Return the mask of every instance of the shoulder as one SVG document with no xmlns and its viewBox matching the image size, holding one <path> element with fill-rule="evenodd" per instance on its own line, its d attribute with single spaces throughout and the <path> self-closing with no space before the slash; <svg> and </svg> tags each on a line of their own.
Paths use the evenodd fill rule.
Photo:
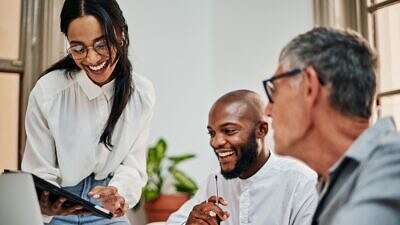
<svg viewBox="0 0 400 225">
<path fill-rule="evenodd" d="M 361 159 L 361 163 L 369 165 L 367 167 L 372 166 L 369 164 L 380 164 L 385 167 L 389 167 L 388 166 L 395 163 L 388 163 L 396 161 L 400 163 L 400 133 L 396 131 L 393 131 L 382 134 L 378 139 L 380 139 L 375 144 L 371 145 L 373 146 L 369 153 L 366 157 Z"/>
<path fill-rule="evenodd" d="M 31 95 L 33 95 L 37 97 L 42 98 L 41 100 L 46 100 L 51 99 L 59 93 L 70 87 L 70 85 L 74 82 L 73 78 L 69 79 L 65 74 L 65 70 L 54 70 L 42 76 L 36 83 L 31 93 Z"/>
<path fill-rule="evenodd" d="M 400 153 L 400 133 L 398 132 L 392 132 L 388 133 L 382 137 L 377 146 L 377 148 L 383 151 L 396 152 Z"/>
<path fill-rule="evenodd" d="M 315 171 L 314 171 L 302 162 L 292 158 L 273 155 L 273 162 L 271 166 L 273 170 L 287 177 L 296 178 L 299 180 L 316 182 L 317 180 L 317 175 Z"/>
<path fill-rule="evenodd" d="M 136 98 L 134 102 L 139 103 L 146 109 L 151 109 L 154 107 L 155 101 L 155 92 L 154 87 L 151 81 L 145 77 L 136 73 L 133 73 L 132 80 L 133 78 L 134 88 L 134 98 Z"/>
</svg>

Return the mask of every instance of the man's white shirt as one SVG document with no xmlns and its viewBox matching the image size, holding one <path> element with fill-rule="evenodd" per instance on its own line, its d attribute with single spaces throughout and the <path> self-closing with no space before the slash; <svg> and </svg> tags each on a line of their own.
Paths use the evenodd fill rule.
<svg viewBox="0 0 400 225">
<path fill-rule="evenodd" d="M 218 178 L 219 196 L 224 198 L 228 204 L 227 206 L 219 206 L 225 211 L 230 212 L 230 217 L 221 223 L 225 225 L 251 224 L 258 225 L 307 225 L 311 224 L 311 219 L 317 204 L 318 198 L 316 187 L 317 177 L 313 171 L 301 163 L 295 160 L 276 156 L 271 154 L 270 158 L 262 168 L 255 174 L 247 179 L 236 178 L 227 180 L 220 173 L 218 169 L 214 174 L 210 174 L 206 182 L 201 187 L 194 197 L 183 205 L 180 209 L 169 217 L 166 225 L 180 225 L 185 222 L 193 207 L 199 203 L 203 202 L 211 196 L 216 194 L 216 187 L 215 174 Z"/>
</svg>

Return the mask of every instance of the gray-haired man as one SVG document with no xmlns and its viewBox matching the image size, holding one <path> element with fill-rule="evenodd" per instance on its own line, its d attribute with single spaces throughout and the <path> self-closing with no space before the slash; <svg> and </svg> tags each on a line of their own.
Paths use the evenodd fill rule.
<svg viewBox="0 0 400 225">
<path fill-rule="evenodd" d="M 305 162 L 319 174 L 321 193 L 319 204 L 313 218 L 313 224 L 330 225 L 352 225 L 356 224 L 371 225 L 400 225 L 400 136 L 397 132 L 393 119 L 389 117 L 379 120 L 375 125 L 370 127 L 370 120 L 376 85 L 376 56 L 362 37 L 355 32 L 326 28 L 316 28 L 293 39 L 281 52 L 278 69 L 272 78 L 263 82 L 270 102 L 266 109 L 268 115 L 273 119 L 272 125 L 274 129 L 275 151 L 279 154 L 293 156 Z"/>
</svg>

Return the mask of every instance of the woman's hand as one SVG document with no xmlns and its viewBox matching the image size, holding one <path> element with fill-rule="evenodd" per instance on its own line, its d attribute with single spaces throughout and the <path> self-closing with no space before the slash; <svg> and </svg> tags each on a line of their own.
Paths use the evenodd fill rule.
<svg viewBox="0 0 400 225">
<path fill-rule="evenodd" d="M 81 205 L 76 205 L 66 207 L 62 205 L 64 204 L 64 203 L 67 199 L 64 197 L 60 197 L 55 201 L 50 203 L 49 196 L 50 195 L 48 191 L 44 191 L 41 195 L 40 198 L 39 203 L 42 214 L 50 216 L 61 215 L 65 216 L 68 215 L 74 215 L 91 214 L 90 212 L 84 209 Z"/>
<path fill-rule="evenodd" d="M 187 220 L 186 225 L 219 225 L 221 221 L 225 220 L 230 216 L 229 212 L 225 211 L 224 211 L 217 205 L 220 204 L 226 206 L 227 204 L 223 198 L 219 196 L 218 203 L 216 196 L 211 196 L 208 200 L 197 205 L 193 207 L 193 208 Z"/>
<path fill-rule="evenodd" d="M 118 192 L 117 188 L 112 186 L 95 186 L 88 194 L 90 197 L 99 199 L 103 204 L 103 207 L 108 210 L 114 214 L 114 217 L 119 217 L 125 215 L 128 209 L 128 205 L 125 201 L 124 197 L 121 196 Z"/>
</svg>

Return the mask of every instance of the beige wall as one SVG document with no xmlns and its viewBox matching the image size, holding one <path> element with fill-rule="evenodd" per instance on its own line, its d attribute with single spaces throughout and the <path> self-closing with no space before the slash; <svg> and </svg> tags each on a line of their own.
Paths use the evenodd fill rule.
<svg viewBox="0 0 400 225">
<path fill-rule="evenodd" d="M 0 73 L 0 172 L 5 168 L 14 169 L 18 169 L 18 122 L 19 88 L 19 80 L 20 78 L 18 74 Z M 0 0 L 0 58 L 7 59 L 18 59 L 19 43 L 20 15 L 21 1 Z"/>
<path fill-rule="evenodd" d="M 14 74 L 0 73 L 0 147 L 0 171 L 6 168 L 11 169 L 17 169 L 18 164 L 18 112 L 19 90 L 19 74 Z"/>
<path fill-rule="evenodd" d="M 5 0 L 0 0 L 0 58 L 9 59 L 18 59 L 19 43 L 20 17 L 20 9 L 21 7 L 20 0 L 13 1 Z"/>
</svg>

